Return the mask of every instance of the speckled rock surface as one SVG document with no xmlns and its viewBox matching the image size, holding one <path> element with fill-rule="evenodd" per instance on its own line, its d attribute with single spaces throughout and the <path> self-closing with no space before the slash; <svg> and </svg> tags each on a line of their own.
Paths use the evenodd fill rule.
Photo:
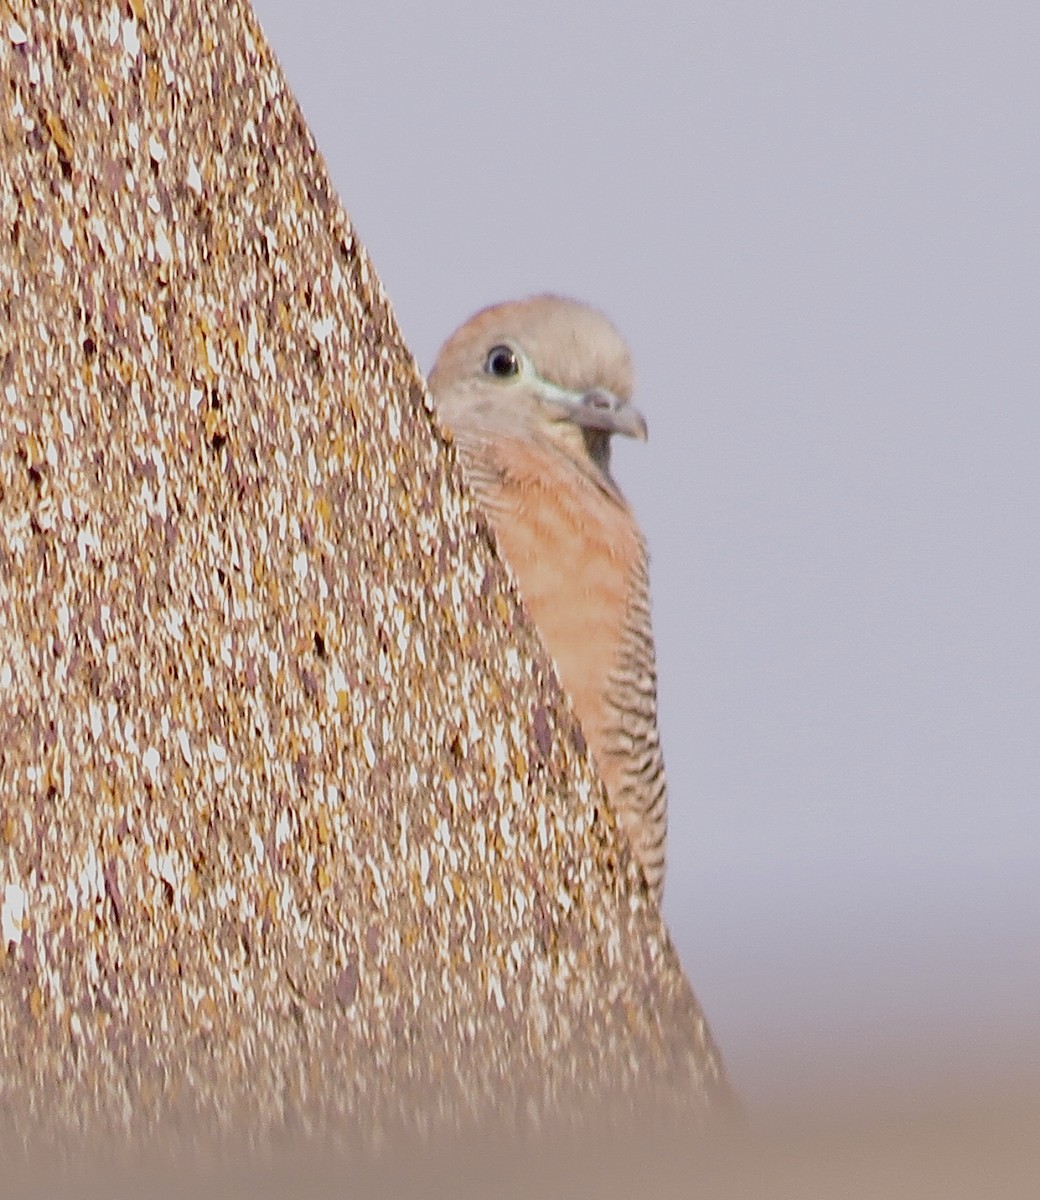
<svg viewBox="0 0 1040 1200">
<path fill-rule="evenodd" d="M 8 1134 L 149 1130 L 163 1123 L 260 1140 L 276 1128 L 322 1136 L 461 1127 L 471 1119 L 538 1120 L 586 1100 L 636 1104 L 649 1096 L 694 1114 L 709 1111 L 726 1086 L 701 1014 L 602 800 L 573 720 L 432 420 L 422 384 L 283 78 L 246 6 L 214 0 L 84 3 L 0 4 L 0 802 L 0 1118 Z"/>
</svg>

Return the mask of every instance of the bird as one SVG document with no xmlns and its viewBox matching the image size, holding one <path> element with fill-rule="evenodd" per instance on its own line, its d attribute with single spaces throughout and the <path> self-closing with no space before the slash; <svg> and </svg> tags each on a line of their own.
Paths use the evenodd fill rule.
<svg viewBox="0 0 1040 1200">
<path fill-rule="evenodd" d="M 667 819 L 666 781 L 657 720 L 657 681 L 645 539 L 609 468 L 612 436 L 647 440 L 647 424 L 632 402 L 633 370 L 628 345 L 606 315 L 574 299 L 545 294 L 483 308 L 453 333 L 443 345 L 427 378 L 436 413 L 457 447 L 464 474 L 492 528 L 499 551 L 512 570 L 524 604 L 556 666 L 560 683 L 569 695 L 613 811 L 630 844 L 653 898 L 660 903 L 664 884 Z"/>
</svg>

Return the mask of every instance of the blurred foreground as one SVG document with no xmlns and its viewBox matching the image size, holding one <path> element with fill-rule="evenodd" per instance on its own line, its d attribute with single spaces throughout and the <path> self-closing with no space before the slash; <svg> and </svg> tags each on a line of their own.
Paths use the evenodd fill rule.
<svg viewBox="0 0 1040 1200">
<path fill-rule="evenodd" d="M 908 1079 L 901 1095 L 848 1097 L 825 1106 L 810 1086 L 790 1105 L 749 1115 L 742 1126 L 717 1131 L 703 1144 L 666 1129 L 630 1130 L 622 1137 L 584 1136 L 580 1144 L 557 1138 L 519 1144 L 489 1134 L 451 1143 L 383 1147 L 378 1157 L 334 1154 L 287 1139 L 283 1145 L 214 1147 L 211 1151 L 173 1152 L 155 1144 L 109 1160 L 99 1154 L 58 1166 L 52 1156 L 35 1155 L 31 1169 L 7 1177 L 5 1194 L 25 1196 L 73 1195 L 88 1197 L 217 1197 L 376 1196 L 399 1197 L 477 1196 L 512 1197 L 569 1195 L 675 1197 L 686 1196 L 799 1198 L 864 1197 L 1034 1199 L 1040 1192 L 1040 1088 L 1008 1080 L 937 1083 L 925 1088 Z"/>
</svg>

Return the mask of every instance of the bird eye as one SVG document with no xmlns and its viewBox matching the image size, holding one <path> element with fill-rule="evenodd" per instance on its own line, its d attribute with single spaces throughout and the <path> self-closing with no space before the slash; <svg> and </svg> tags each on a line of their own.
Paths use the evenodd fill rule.
<svg viewBox="0 0 1040 1200">
<path fill-rule="evenodd" d="M 485 373 L 500 378 L 507 378 L 518 375 L 520 370 L 520 362 L 517 354 L 509 345 L 495 345 L 488 353 L 484 366 Z"/>
</svg>

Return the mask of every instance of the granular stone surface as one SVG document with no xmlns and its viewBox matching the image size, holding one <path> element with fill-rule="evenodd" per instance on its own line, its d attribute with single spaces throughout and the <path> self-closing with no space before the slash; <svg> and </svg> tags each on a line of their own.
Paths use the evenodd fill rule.
<svg viewBox="0 0 1040 1200">
<path fill-rule="evenodd" d="M 495 1119 L 534 1126 L 592 1105 L 639 1106 L 649 1097 L 696 1123 L 729 1093 L 703 1018 L 606 804 L 573 716 L 433 418 L 421 378 L 251 10 L 233 0 L 49 3 L 0 3 L 0 793 L 0 1112 L 8 1136 L 131 1135 L 167 1127 L 260 1143 L 274 1131 L 373 1144 L 395 1129 L 420 1136 Z"/>
</svg>

